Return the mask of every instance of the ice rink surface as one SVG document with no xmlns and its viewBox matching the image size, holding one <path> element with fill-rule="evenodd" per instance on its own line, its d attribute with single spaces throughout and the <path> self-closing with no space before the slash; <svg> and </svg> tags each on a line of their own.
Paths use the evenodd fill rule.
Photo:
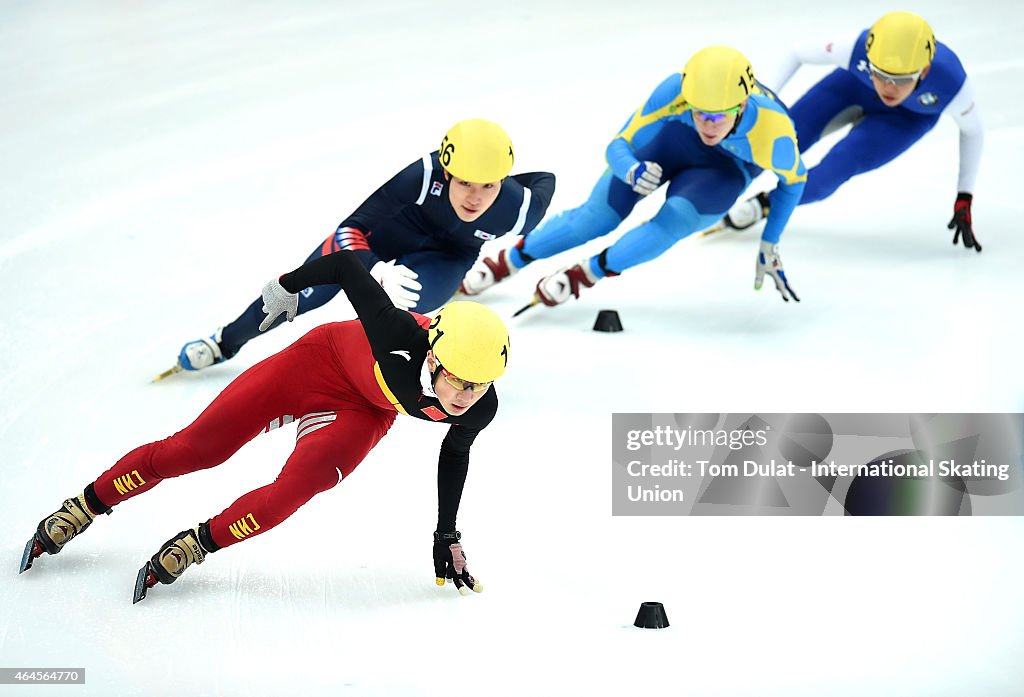
<svg viewBox="0 0 1024 697">
<path fill-rule="evenodd" d="M 611 517 L 610 431 L 613 412 L 1024 412 L 1021 321 L 1024 200 L 1018 174 L 1023 128 L 1016 38 L 1024 34 L 1024 8 L 1013 2 L 924 3 L 900 9 L 872 0 L 830 10 L 793 1 L 509 3 L 385 2 L 56 3 L 15 0 L 0 7 L 0 158 L 3 162 L 0 239 L 0 441 L 2 448 L 0 667 L 85 667 L 85 687 L 0 687 L 0 695 L 691 695 L 1024 696 L 1022 520 L 1018 519 Z M 189 423 L 234 376 L 318 324 L 351 316 L 341 300 L 254 341 L 226 365 L 153 385 L 148 380 L 173 362 L 181 343 L 233 320 L 268 279 L 296 267 L 379 183 L 435 147 L 451 123 L 475 116 L 499 121 L 517 144 L 517 171 L 552 170 L 559 178 L 551 214 L 580 204 L 602 171 L 604 146 L 656 85 L 702 46 L 725 42 L 745 51 L 758 71 L 796 43 L 857 32 L 891 9 L 917 10 L 961 57 L 974 84 L 988 131 L 973 213 L 982 255 L 953 246 L 947 225 L 956 191 L 958 133 L 948 117 L 897 162 L 848 183 L 828 201 L 797 209 L 781 243 L 782 256 L 802 303 L 783 303 L 772 288 L 753 292 L 756 234 L 685 239 L 658 260 L 588 290 L 580 301 L 510 320 L 513 350 L 498 417 L 476 444 L 459 520 L 471 569 L 487 590 L 468 598 L 433 584 L 430 550 L 436 511 L 435 460 L 444 429 L 403 417 L 348 481 L 315 499 L 274 532 L 224 551 L 135 607 L 129 600 L 136 570 L 170 535 L 215 515 L 241 494 L 274 479 L 292 446 L 291 428 L 259 437 L 221 467 L 170 481 L 99 520 L 82 539 L 18 577 L 16 563 L 36 523 L 135 446 L 170 434 Z M 528 299 L 539 276 L 607 245 L 607 241 L 536 264 L 481 299 L 507 317 Z M 672 627 L 642 631 L 631 626 L 640 602 L 663 601 Z M 607 307 L 620 312 L 624 333 L 593 333 L 594 316 Z M 804 68 L 780 96 L 791 102 L 824 71 Z M 656 211 L 658 195 L 640 205 L 620 232 Z"/>
</svg>

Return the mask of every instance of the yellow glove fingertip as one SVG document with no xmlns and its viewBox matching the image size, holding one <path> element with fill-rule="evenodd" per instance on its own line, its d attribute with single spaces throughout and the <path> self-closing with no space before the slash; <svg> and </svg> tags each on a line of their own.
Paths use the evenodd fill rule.
<svg viewBox="0 0 1024 697">
<path fill-rule="evenodd" d="M 436 577 L 435 582 L 437 586 L 444 586 L 445 584 L 445 579 L 440 577 Z"/>
</svg>

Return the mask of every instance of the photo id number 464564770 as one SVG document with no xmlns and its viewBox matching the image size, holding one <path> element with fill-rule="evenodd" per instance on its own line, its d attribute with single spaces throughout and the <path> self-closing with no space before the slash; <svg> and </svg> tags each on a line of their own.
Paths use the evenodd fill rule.
<svg viewBox="0 0 1024 697">
<path fill-rule="evenodd" d="M 35 683 L 58 684 L 84 684 L 84 669 L 49 669 L 0 668 L 0 684 L 18 684 Z"/>
</svg>

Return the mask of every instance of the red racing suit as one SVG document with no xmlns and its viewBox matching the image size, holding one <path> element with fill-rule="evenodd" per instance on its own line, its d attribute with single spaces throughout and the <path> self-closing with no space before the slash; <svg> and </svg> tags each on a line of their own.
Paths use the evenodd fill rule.
<svg viewBox="0 0 1024 697">
<path fill-rule="evenodd" d="M 396 308 L 352 252 L 340 250 L 281 277 L 281 284 L 290 292 L 329 282 L 343 286 L 360 319 L 319 326 L 280 352 L 247 369 L 223 390 L 192 424 L 168 438 L 136 448 L 97 478 L 89 488 L 105 509 L 148 490 L 165 479 L 216 466 L 257 435 L 292 421 L 298 422 L 295 448 L 274 482 L 245 494 L 209 521 L 209 532 L 218 549 L 265 532 L 282 522 L 315 495 L 335 486 L 352 472 L 389 429 L 398 412 L 450 425 L 442 442 L 438 462 L 438 531 L 453 530 L 468 467 L 470 446 L 481 429 L 489 424 L 497 410 L 497 397 L 493 387 L 459 418 L 447 414 L 430 390 L 425 366 L 429 318 Z"/>
</svg>

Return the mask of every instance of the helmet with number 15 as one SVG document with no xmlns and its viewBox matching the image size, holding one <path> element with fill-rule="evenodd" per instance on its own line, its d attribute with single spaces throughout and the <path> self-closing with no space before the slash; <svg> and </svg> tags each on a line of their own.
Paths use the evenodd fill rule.
<svg viewBox="0 0 1024 697">
<path fill-rule="evenodd" d="M 692 56 L 685 66 L 682 81 L 682 96 L 691 107 L 706 112 L 721 112 L 733 109 L 743 104 L 754 88 L 755 81 L 753 70 L 749 61 L 741 52 L 734 48 L 723 46 L 710 46 L 702 49 Z"/>
</svg>

